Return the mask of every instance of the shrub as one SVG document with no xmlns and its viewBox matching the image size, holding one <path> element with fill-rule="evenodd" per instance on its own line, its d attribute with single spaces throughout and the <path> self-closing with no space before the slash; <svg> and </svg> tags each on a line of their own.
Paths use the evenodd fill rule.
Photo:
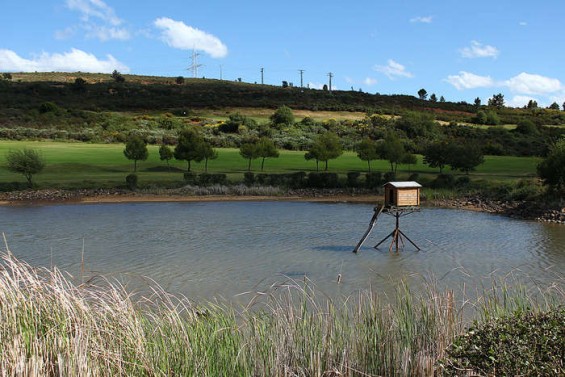
<svg viewBox="0 0 565 377">
<path fill-rule="evenodd" d="M 39 112 L 43 114 L 53 112 L 51 113 L 55 113 L 59 112 L 59 108 L 55 103 L 51 102 L 44 102 L 46 103 L 42 103 L 39 107 Z"/>
<path fill-rule="evenodd" d="M 565 308 L 561 307 L 545 312 L 516 312 L 512 315 L 491 319 L 479 324 L 475 323 L 465 334 L 458 336 L 447 350 L 447 357 L 440 362 L 449 376 L 461 375 L 462 371 L 470 372 L 474 375 L 493 375 L 508 376 L 523 375 L 550 376 L 565 375 L 565 366 L 563 362 L 565 358 Z"/>
<path fill-rule="evenodd" d="M 470 185 L 470 178 L 467 176 L 460 176 L 462 177 L 458 177 L 455 182 L 455 186 L 460 187 L 466 187 Z"/>
<path fill-rule="evenodd" d="M 369 172 L 371 173 L 366 173 L 365 179 L 365 183 L 366 187 L 372 189 L 377 188 L 382 185 L 382 176 L 381 172 Z"/>
<path fill-rule="evenodd" d="M 221 185 L 225 185 L 228 183 L 226 174 L 222 174 L 202 173 L 198 176 L 198 184 L 202 186 Z"/>
<path fill-rule="evenodd" d="M 451 174 L 440 174 L 430 183 L 430 187 L 435 189 L 440 188 L 453 188 L 455 184 L 455 179 L 453 175 Z"/>
<path fill-rule="evenodd" d="M 308 174 L 308 179 L 307 183 L 309 187 L 316 188 L 335 188 L 339 187 L 338 173 L 328 173 L 312 172 Z"/>
<path fill-rule="evenodd" d="M 252 172 L 245 172 L 244 175 L 244 181 L 243 181 L 246 186 L 252 186 L 255 182 L 255 174 Z"/>
<path fill-rule="evenodd" d="M 196 183 L 197 176 L 195 173 L 191 172 L 185 172 L 183 176 L 184 181 L 188 184 L 192 184 Z"/>
<path fill-rule="evenodd" d="M 359 183 L 358 180 L 360 176 L 360 172 L 348 172 L 347 175 L 347 186 L 350 187 L 358 187 Z"/>
<path fill-rule="evenodd" d="M 396 179 L 396 173 L 394 172 L 386 172 L 384 175 L 384 181 L 387 182 L 395 181 Z"/>
<path fill-rule="evenodd" d="M 138 184 L 138 177 L 137 175 L 132 173 L 126 176 L 126 184 L 129 189 L 133 191 L 134 190 L 137 188 Z"/>
</svg>

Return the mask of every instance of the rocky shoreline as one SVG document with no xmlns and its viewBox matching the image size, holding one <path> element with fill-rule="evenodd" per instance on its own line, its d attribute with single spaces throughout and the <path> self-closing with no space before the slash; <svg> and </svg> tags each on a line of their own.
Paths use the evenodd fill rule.
<svg viewBox="0 0 565 377">
<path fill-rule="evenodd" d="M 45 190 L 31 190 L 0 193 L 0 204 L 6 205 L 54 203 L 81 203 L 165 201 L 199 201 L 222 200 L 294 200 L 340 202 L 373 202 L 382 200 L 382 197 L 373 193 L 361 190 L 292 190 L 280 195 L 264 195 L 260 196 L 250 195 L 191 195 L 179 189 L 162 190 L 157 193 L 145 192 L 134 192 L 123 189 L 95 189 L 65 190 L 47 189 Z M 436 199 L 423 201 L 423 206 L 430 206 L 470 210 L 503 215 L 513 218 L 560 224 L 565 224 L 565 207 L 557 208 L 543 204 L 525 201 L 501 201 L 486 199 L 474 194 L 474 196 L 451 199 Z"/>
<path fill-rule="evenodd" d="M 432 205 L 448 208 L 452 208 L 472 210 L 489 213 L 498 214 L 518 219 L 531 220 L 550 223 L 565 224 L 565 207 L 561 208 L 555 208 L 549 205 L 526 201 L 501 201 L 482 198 L 478 196 L 465 197 L 455 199 L 435 200 L 431 201 Z"/>
</svg>

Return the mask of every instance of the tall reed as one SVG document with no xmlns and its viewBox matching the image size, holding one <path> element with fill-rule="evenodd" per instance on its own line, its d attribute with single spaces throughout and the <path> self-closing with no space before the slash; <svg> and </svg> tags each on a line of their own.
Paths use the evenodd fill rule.
<svg viewBox="0 0 565 377">
<path fill-rule="evenodd" d="M 420 294 L 413 293 L 407 285 L 400 286 L 395 297 L 383 297 L 375 290 L 362 291 L 348 297 L 331 299 L 317 290 L 311 281 L 289 281 L 272 286 L 268 291 L 253 294 L 246 307 L 215 303 L 196 305 L 186 298 L 168 294 L 155 285 L 151 294 L 141 298 L 129 292 L 120 284 L 97 278 L 81 285 L 73 284 L 72 278 L 55 268 L 33 267 L 15 257 L 7 250 L 1 255 L 0 286 L 0 374 L 4 376 L 323 376 L 430 376 L 442 374 L 437 362 L 456 335 L 461 334 L 468 320 L 463 317 L 464 310 L 471 309 L 474 319 L 513 310 L 519 306 L 542 309 L 562 302 L 565 297 L 562 281 L 542 292 L 542 300 L 524 292 L 496 286 L 473 302 L 457 298 L 453 291 L 440 291 L 431 284 Z"/>
</svg>

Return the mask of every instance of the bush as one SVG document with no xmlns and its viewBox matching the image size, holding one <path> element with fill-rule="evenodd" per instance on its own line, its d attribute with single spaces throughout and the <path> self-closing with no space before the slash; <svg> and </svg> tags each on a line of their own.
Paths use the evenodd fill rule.
<svg viewBox="0 0 565 377">
<path fill-rule="evenodd" d="M 226 185 L 228 183 L 226 174 L 221 174 L 201 173 L 198 177 L 198 184 L 201 186 L 222 185 Z"/>
<path fill-rule="evenodd" d="M 315 188 L 335 188 L 339 187 L 338 173 L 328 173 L 312 172 L 308 174 L 308 182 L 307 180 L 308 187 Z"/>
<path fill-rule="evenodd" d="M 467 176 L 460 176 L 462 177 L 458 177 L 455 182 L 455 186 L 460 187 L 466 187 L 470 185 L 470 178 Z"/>
<path fill-rule="evenodd" d="M 196 183 L 197 177 L 197 176 L 195 173 L 191 172 L 186 172 L 183 174 L 183 178 L 186 184 L 192 184 Z"/>
<path fill-rule="evenodd" d="M 366 173 L 365 180 L 365 184 L 367 188 L 372 189 L 380 187 L 383 184 L 381 172 L 369 172 L 371 173 Z"/>
<path fill-rule="evenodd" d="M 245 172 L 244 175 L 244 181 L 243 181 L 246 186 L 252 186 L 255 182 L 255 174 L 252 172 Z"/>
<path fill-rule="evenodd" d="M 449 174 L 440 174 L 430 183 L 430 187 L 435 189 L 444 188 L 453 188 L 455 185 L 455 179 L 453 175 Z"/>
<path fill-rule="evenodd" d="M 126 186 L 132 191 L 136 189 L 138 185 L 138 177 L 137 175 L 132 173 L 126 176 Z"/>
<path fill-rule="evenodd" d="M 360 176 L 360 172 L 348 172 L 347 175 L 347 186 L 350 187 L 357 187 L 360 185 L 359 184 L 358 180 Z"/>
<path fill-rule="evenodd" d="M 387 182 L 395 181 L 396 179 L 396 173 L 394 172 L 386 172 L 384 175 L 384 181 Z"/>
<path fill-rule="evenodd" d="M 456 338 L 452 345 L 447 350 L 447 357 L 440 363 L 448 375 L 454 376 L 461 375 L 462 371 L 471 372 L 472 375 L 489 375 L 510 376 L 522 375 L 535 376 L 550 376 L 565 375 L 565 366 L 563 362 L 565 358 L 565 308 L 561 307 L 550 311 L 537 313 L 529 311 L 525 312 L 517 312 L 510 316 L 490 319 L 484 323 L 476 324 L 464 334 Z"/>
</svg>

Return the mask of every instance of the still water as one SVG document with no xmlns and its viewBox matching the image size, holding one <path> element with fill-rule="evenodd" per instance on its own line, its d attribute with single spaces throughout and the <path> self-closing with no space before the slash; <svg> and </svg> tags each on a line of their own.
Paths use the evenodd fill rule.
<svg viewBox="0 0 565 377">
<path fill-rule="evenodd" d="M 432 279 L 442 286 L 489 286 L 493 279 L 515 278 L 534 284 L 543 284 L 563 278 L 565 267 L 565 227 L 518 220 L 476 212 L 430 208 L 401 218 L 400 229 L 421 248 L 419 252 L 408 243 L 401 253 L 389 253 L 389 240 L 376 250 L 372 247 L 394 229 L 394 218 L 382 214 L 375 229 L 357 255 L 351 252 L 366 229 L 373 212 L 373 206 L 365 204 L 333 204 L 289 202 L 208 202 L 204 203 L 155 203 L 59 205 L 0 207 L 0 232 L 4 233 L 10 250 L 19 258 L 35 266 L 56 266 L 80 280 L 98 274 L 128 282 L 134 288 L 140 287 L 144 278 L 152 279 L 168 291 L 195 299 L 232 298 L 241 293 L 264 290 L 272 284 L 290 279 L 302 281 L 305 277 L 327 295 L 348 294 L 367 287 L 388 292 L 402 279 L 417 284 Z M 81 277 L 82 259 L 85 272 Z"/>
</svg>

